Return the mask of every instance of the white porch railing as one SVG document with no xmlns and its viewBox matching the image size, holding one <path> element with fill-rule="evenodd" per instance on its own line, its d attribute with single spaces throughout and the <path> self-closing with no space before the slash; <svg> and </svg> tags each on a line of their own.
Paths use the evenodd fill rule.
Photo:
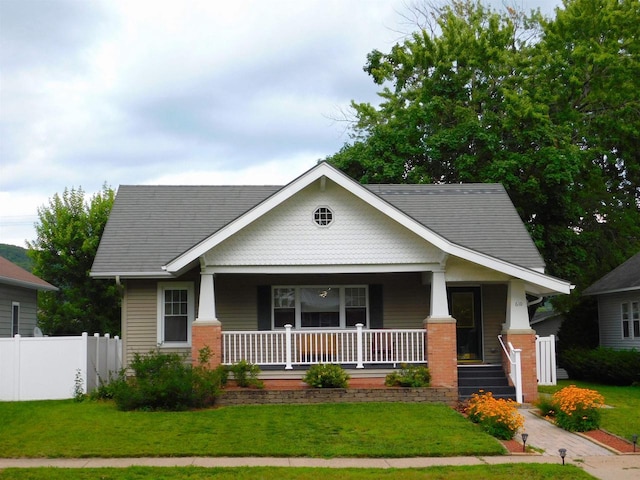
<svg viewBox="0 0 640 480">
<path fill-rule="evenodd" d="M 554 334 L 547 337 L 542 337 L 536 336 L 536 364 L 538 385 L 557 385 L 556 347 L 556 343 Z"/>
<path fill-rule="evenodd" d="M 425 333 L 424 329 L 369 330 L 358 324 L 355 330 L 294 330 L 288 324 L 283 331 L 223 331 L 223 364 L 233 364 L 242 360 L 262 366 L 282 366 L 286 369 L 292 369 L 294 365 L 306 365 L 321 363 L 355 364 L 357 368 L 364 368 L 365 364 L 387 363 L 391 364 L 414 363 L 425 363 Z"/>
<path fill-rule="evenodd" d="M 515 349 L 512 344 L 508 341 L 508 351 L 503 341 L 502 335 L 497 335 L 503 350 L 510 364 L 509 376 L 516 390 L 516 400 L 519 404 L 523 402 L 522 374 L 521 359 L 521 349 Z"/>
</svg>

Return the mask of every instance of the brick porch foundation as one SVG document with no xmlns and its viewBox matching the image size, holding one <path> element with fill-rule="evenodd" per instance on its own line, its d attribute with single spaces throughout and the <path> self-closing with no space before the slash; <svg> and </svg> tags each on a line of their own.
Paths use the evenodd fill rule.
<svg viewBox="0 0 640 480">
<path fill-rule="evenodd" d="M 210 321 L 197 321 L 192 324 L 192 339 L 191 356 L 194 364 L 198 364 L 199 352 L 203 347 L 208 347 L 211 352 L 211 356 L 207 365 L 213 369 L 222 364 L 222 332 L 220 322 L 216 320 Z"/>
<path fill-rule="evenodd" d="M 521 355 L 522 381 L 523 402 L 528 403 L 535 402 L 538 398 L 538 387 L 536 365 L 536 343 L 535 332 L 532 330 L 509 330 L 502 333 L 505 346 L 510 341 L 514 348 L 522 350 Z M 503 354 L 503 364 L 506 372 L 510 371 L 510 365 Z"/>
<path fill-rule="evenodd" d="M 453 317 L 443 318 L 435 318 L 429 317 L 424 322 L 427 340 L 426 345 L 427 350 L 426 354 L 429 370 L 431 374 L 431 386 L 438 387 L 458 388 L 457 353 L 456 328 L 456 321 Z"/>
</svg>

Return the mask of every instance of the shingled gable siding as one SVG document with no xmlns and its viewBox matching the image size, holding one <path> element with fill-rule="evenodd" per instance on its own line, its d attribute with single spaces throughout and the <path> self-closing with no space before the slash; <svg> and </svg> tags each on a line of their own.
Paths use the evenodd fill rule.
<svg viewBox="0 0 640 480">
<path fill-rule="evenodd" d="M 630 338 L 623 338 L 622 333 L 621 304 L 624 302 L 640 301 L 640 290 L 629 292 L 625 292 L 603 295 L 598 295 L 598 309 L 600 340 L 600 346 L 618 349 L 640 349 L 640 338 L 633 338 L 633 325 L 630 318 Z"/>
<path fill-rule="evenodd" d="M 36 315 L 37 295 L 36 290 L 17 287 L 9 285 L 0 285 L 0 337 L 10 337 L 12 328 L 12 303 L 17 301 L 20 305 L 20 316 L 19 333 L 23 336 L 33 336 L 33 330 L 37 323 Z"/>
</svg>

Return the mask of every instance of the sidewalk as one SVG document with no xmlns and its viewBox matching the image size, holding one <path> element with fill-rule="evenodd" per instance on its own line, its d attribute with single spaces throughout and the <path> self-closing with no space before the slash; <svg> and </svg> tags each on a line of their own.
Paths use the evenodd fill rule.
<svg viewBox="0 0 640 480">
<path fill-rule="evenodd" d="M 577 465 L 596 478 L 604 480 L 635 480 L 640 478 L 640 454 L 617 455 L 582 437 L 565 431 L 531 413 L 526 406 L 519 411 L 525 416 L 525 431 L 530 435 L 526 444 L 545 451 L 540 455 L 521 455 L 478 457 L 460 457 L 438 458 L 431 457 L 403 458 L 344 458 L 322 459 L 317 458 L 221 457 L 133 458 L 41 459 L 0 459 L 0 469 L 7 468 L 55 467 L 64 468 L 88 468 L 146 466 L 168 467 L 173 466 L 222 467 L 257 466 L 292 467 L 365 468 L 421 468 L 433 466 L 480 465 L 491 465 L 509 463 L 551 463 L 562 464 L 558 452 L 560 448 L 567 448 L 566 463 Z"/>
</svg>

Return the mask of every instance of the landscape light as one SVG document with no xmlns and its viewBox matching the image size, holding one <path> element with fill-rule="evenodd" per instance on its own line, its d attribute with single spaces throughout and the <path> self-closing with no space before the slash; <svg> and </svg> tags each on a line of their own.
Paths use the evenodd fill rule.
<svg viewBox="0 0 640 480">
<path fill-rule="evenodd" d="M 522 433 L 521 435 L 523 443 L 523 453 L 526 452 L 526 443 L 528 438 L 528 434 L 526 433 Z"/>
<path fill-rule="evenodd" d="M 565 448 L 561 448 L 560 450 L 559 448 L 559 453 L 562 459 L 562 464 L 565 465 L 565 459 L 567 451 Z"/>
</svg>

